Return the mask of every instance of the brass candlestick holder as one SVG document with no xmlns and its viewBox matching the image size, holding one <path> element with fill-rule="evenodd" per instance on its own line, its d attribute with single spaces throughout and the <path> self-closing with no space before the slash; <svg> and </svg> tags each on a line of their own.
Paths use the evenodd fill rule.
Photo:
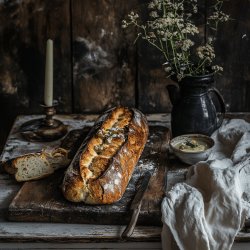
<svg viewBox="0 0 250 250">
<path fill-rule="evenodd" d="M 44 108 L 45 116 L 45 118 L 35 119 L 24 123 L 20 128 L 20 132 L 25 139 L 29 141 L 36 141 L 45 142 L 54 141 L 59 139 L 63 137 L 67 132 L 67 126 L 63 124 L 64 123 L 52 117 L 56 114 L 56 107 L 59 103 L 56 101 L 54 101 L 52 106 L 47 106 L 43 104 L 40 106 Z"/>
</svg>

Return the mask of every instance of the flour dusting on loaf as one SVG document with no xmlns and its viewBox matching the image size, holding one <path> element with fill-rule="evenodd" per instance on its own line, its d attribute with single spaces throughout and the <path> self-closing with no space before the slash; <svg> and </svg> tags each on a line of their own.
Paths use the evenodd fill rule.
<svg viewBox="0 0 250 250">
<path fill-rule="evenodd" d="M 137 163 L 146 143 L 148 135 L 148 125 L 145 117 L 139 110 L 122 107 L 118 107 L 110 110 L 103 114 L 97 121 L 87 137 L 79 149 L 76 155 L 65 174 L 62 187 L 63 193 L 66 199 L 75 202 L 84 202 L 88 204 L 109 204 L 115 202 L 121 198 L 133 173 L 134 168 Z"/>
</svg>

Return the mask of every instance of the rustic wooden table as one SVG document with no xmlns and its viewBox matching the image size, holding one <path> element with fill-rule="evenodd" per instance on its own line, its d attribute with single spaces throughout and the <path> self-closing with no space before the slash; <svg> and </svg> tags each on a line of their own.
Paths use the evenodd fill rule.
<svg viewBox="0 0 250 250">
<path fill-rule="evenodd" d="M 76 224 L 57 223 L 15 222 L 10 222 L 6 220 L 6 213 L 10 203 L 22 185 L 15 182 L 10 176 L 0 169 L 0 249 L 78 249 L 156 249 L 161 249 L 160 237 L 161 227 L 151 226 L 137 226 L 131 238 L 127 241 L 123 241 L 119 240 L 119 236 L 124 229 L 125 225 L 98 225 Z M 15 157 L 25 153 L 38 151 L 49 143 L 33 143 L 23 140 L 18 133 L 19 126 L 28 120 L 41 117 L 39 116 L 21 116 L 16 119 L 1 156 L 0 161 Z M 96 118 L 96 115 L 59 115 L 56 117 L 68 125 L 70 129 L 76 129 L 85 126 L 91 126 Z M 250 249 L 250 233 L 246 232 L 240 232 L 237 236 L 233 249 Z M 170 127 L 170 115 L 157 114 L 147 116 L 149 123 L 162 125 Z M 240 117 L 250 121 L 250 114 L 240 113 L 235 114 L 228 114 L 229 117 Z M 59 142 L 50 142 L 48 146 L 56 146 Z"/>
</svg>

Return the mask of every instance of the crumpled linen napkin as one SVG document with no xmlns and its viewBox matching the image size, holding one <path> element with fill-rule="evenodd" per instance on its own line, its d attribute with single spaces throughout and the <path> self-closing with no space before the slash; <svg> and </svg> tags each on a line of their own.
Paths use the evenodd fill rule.
<svg viewBox="0 0 250 250">
<path fill-rule="evenodd" d="M 162 248 L 165 250 L 171 250 L 177 248 L 171 239 L 173 237 L 179 249 L 191 250 L 227 250 L 231 248 L 235 237 L 238 232 L 244 224 L 245 218 L 250 217 L 250 124 L 240 119 L 233 119 L 231 120 L 225 120 L 221 128 L 212 135 L 215 141 L 215 146 L 207 161 L 198 163 L 190 167 L 185 182 L 174 185 L 171 190 L 166 192 L 166 196 L 162 202 L 162 219 L 163 223 L 162 234 Z"/>
</svg>

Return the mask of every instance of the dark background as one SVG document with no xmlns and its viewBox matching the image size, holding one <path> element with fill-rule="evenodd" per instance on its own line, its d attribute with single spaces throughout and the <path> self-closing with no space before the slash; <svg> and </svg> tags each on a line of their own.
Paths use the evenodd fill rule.
<svg viewBox="0 0 250 250">
<path fill-rule="evenodd" d="M 145 11 L 147 1 L 138 0 L 15 0 L 0 1 L 0 118 L 0 151 L 16 115 L 39 113 L 43 112 L 39 106 L 43 99 L 45 54 L 46 41 L 49 37 L 54 40 L 54 98 L 59 101 L 58 113 L 99 113 L 112 106 L 119 105 L 135 106 L 146 113 L 171 112 L 171 104 L 165 87 L 170 81 L 165 77 L 158 54 L 151 48 L 140 41 L 137 45 L 133 45 L 134 37 L 133 32 L 121 30 L 121 21 L 130 10 L 138 8 Z M 216 87 L 220 90 L 226 102 L 228 111 L 250 111 L 250 97 L 250 0 L 230 0 L 225 2 L 225 12 L 229 14 L 233 20 L 223 26 L 219 31 L 216 46 L 218 61 L 224 68 L 223 75 L 217 77 Z M 209 11 L 208 7 L 210 0 L 200 0 L 200 5 L 204 7 L 200 11 L 200 29 L 204 40 L 207 35 L 203 24 Z"/>
</svg>

